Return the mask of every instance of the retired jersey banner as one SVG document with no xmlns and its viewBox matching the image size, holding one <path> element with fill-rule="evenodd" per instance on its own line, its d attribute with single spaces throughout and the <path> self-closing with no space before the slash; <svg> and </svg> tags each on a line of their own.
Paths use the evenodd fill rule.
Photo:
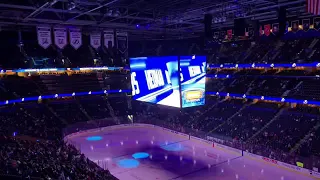
<svg viewBox="0 0 320 180">
<path fill-rule="evenodd" d="M 224 40 L 226 37 L 226 31 L 220 31 L 220 37 L 219 38 Z"/>
<path fill-rule="evenodd" d="M 304 31 L 308 31 L 310 28 L 310 19 L 303 19 L 302 22 L 303 27 L 302 27 Z"/>
<path fill-rule="evenodd" d="M 260 26 L 259 29 L 259 34 L 261 37 L 264 33 L 264 29 L 263 31 L 262 26 Z"/>
<path fill-rule="evenodd" d="M 253 27 L 249 27 L 248 30 L 248 36 L 250 37 L 254 37 L 254 28 Z"/>
<path fill-rule="evenodd" d="M 232 39 L 232 29 L 228 30 L 227 31 L 227 37 L 229 40 Z"/>
<path fill-rule="evenodd" d="M 275 23 L 273 24 L 272 25 L 272 32 L 274 35 L 278 35 L 279 31 L 279 23 Z"/>
<path fill-rule="evenodd" d="M 106 48 L 110 48 L 114 47 L 114 31 L 112 30 L 105 30 L 104 33 L 104 45 Z"/>
<path fill-rule="evenodd" d="M 265 26 L 264 24 L 264 34 L 267 36 L 271 35 L 270 34 L 271 25 L 270 24 L 266 24 Z"/>
<path fill-rule="evenodd" d="M 299 29 L 299 22 L 297 19 L 296 21 L 292 21 L 291 24 L 292 33 L 293 32 L 297 32 Z"/>
<path fill-rule="evenodd" d="M 101 33 L 93 33 L 91 34 L 90 35 L 90 44 L 93 48 L 98 49 L 101 45 Z"/>
<path fill-rule="evenodd" d="M 37 33 L 38 43 L 42 48 L 47 49 L 52 43 L 51 33 L 51 29 L 52 28 L 43 26 L 41 27 L 37 27 Z"/>
<path fill-rule="evenodd" d="M 313 21 L 314 29 L 319 30 L 320 28 L 320 18 L 319 17 L 315 17 L 314 19 L 313 17 Z"/>
<path fill-rule="evenodd" d="M 54 36 L 55 44 L 58 48 L 63 49 L 67 44 L 67 32 L 66 28 L 54 28 Z"/>
<path fill-rule="evenodd" d="M 214 38 L 219 38 L 219 32 L 214 32 Z"/>
<path fill-rule="evenodd" d="M 118 32 L 116 33 L 117 41 L 117 46 L 118 50 L 122 53 L 125 53 L 127 51 L 128 47 L 128 34 L 125 32 Z"/>
<path fill-rule="evenodd" d="M 69 29 L 70 45 L 76 50 L 81 47 L 82 43 L 82 37 L 81 30 L 78 28 L 72 28 L 70 29 Z"/>
</svg>

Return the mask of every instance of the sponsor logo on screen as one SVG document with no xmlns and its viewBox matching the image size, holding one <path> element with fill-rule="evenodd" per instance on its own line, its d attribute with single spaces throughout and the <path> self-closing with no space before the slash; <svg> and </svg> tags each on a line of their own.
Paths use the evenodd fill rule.
<svg viewBox="0 0 320 180">
<path fill-rule="evenodd" d="M 194 89 L 192 90 L 188 90 L 183 92 L 184 99 L 185 99 L 190 102 L 199 101 L 202 97 L 203 99 L 205 92 L 204 94 L 204 90 L 200 89 Z"/>
</svg>

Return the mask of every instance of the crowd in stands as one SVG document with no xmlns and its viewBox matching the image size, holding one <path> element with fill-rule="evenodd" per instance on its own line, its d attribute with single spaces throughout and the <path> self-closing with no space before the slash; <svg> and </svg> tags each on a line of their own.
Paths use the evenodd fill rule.
<svg viewBox="0 0 320 180">
<path fill-rule="evenodd" d="M 75 123 L 108 118 L 115 116 L 121 116 L 128 113 L 126 106 L 128 104 L 126 94 L 109 94 L 107 99 L 105 95 L 50 99 L 41 99 L 36 102 L 29 102 L 6 105 L 0 107 L 0 118 L 1 122 L 0 131 L 1 144 L 0 151 L 0 162 L 1 160 L 0 176 L 6 179 L 19 179 L 23 178 L 42 179 L 110 179 L 114 179 L 107 170 L 102 169 L 92 162 L 87 159 L 75 148 L 62 142 L 63 135 L 65 135 L 63 129 Z M 64 74 L 54 75 L 28 76 L 24 77 L 14 75 L 4 76 L 0 78 L 0 82 L 1 101 L 26 97 L 60 93 L 85 92 L 106 90 L 114 88 L 112 84 L 104 83 L 107 72 L 100 72 L 100 75 L 94 74 L 78 74 L 68 75 Z M 95 128 L 104 125 L 120 123 L 115 120 L 111 123 L 92 123 L 90 127 Z M 125 81 L 128 75 L 119 73 L 112 73 L 118 76 L 118 80 Z M 123 87 L 128 86 L 125 83 Z"/>
<path fill-rule="evenodd" d="M 94 96 L 92 97 L 87 97 L 68 99 L 61 99 L 38 102 L 30 102 L 5 106 L 0 107 L 0 119 L 2 123 L 0 127 L 1 142 L 0 153 L 0 176 L 10 179 L 30 178 L 59 179 L 114 179 L 107 170 L 102 169 L 92 162 L 87 159 L 75 148 L 62 142 L 63 133 L 63 129 L 73 124 L 81 122 L 87 122 L 93 119 L 103 119 L 112 117 L 110 113 L 113 109 L 107 106 L 109 100 L 101 96 Z M 116 124 L 116 120 L 112 123 L 91 124 L 91 128 L 96 128 L 102 125 Z M 125 108 L 126 103 L 119 101 L 123 104 L 118 104 L 118 109 Z M 120 111 L 117 115 L 121 116 Z"/>
<path fill-rule="evenodd" d="M 25 139 L 3 136 L 0 141 L 1 142 L 0 153 L 0 175 L 2 175 L 4 179 L 22 179 L 18 177 L 25 179 L 48 179 L 73 180 L 83 179 L 110 180 L 115 179 L 110 173 L 110 172 L 99 167 L 88 159 L 76 149 L 70 145 L 65 144 L 64 142 L 39 140 Z"/>
</svg>

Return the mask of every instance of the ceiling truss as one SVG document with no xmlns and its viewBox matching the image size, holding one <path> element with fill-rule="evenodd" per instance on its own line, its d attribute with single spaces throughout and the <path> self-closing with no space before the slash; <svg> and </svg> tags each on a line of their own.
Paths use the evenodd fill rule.
<svg viewBox="0 0 320 180">
<path fill-rule="evenodd" d="M 0 5 L 0 24 L 1 28 L 28 29 L 38 25 L 48 24 L 54 26 L 79 26 L 88 31 L 104 29 L 116 29 L 129 32 L 130 36 L 138 38 L 158 38 L 162 37 L 188 38 L 198 36 L 204 30 L 203 20 L 206 13 L 212 14 L 214 19 L 213 28 L 220 28 L 232 26 L 234 19 L 243 17 L 254 20 L 265 21 L 277 19 L 277 9 L 282 6 L 287 7 L 287 17 L 298 16 L 310 17 L 310 14 L 305 13 L 305 0 L 232 0 L 228 1 L 224 0 L 204 0 L 200 1 L 196 0 L 52 0 L 48 1 L 44 0 L 4 0 Z"/>
</svg>

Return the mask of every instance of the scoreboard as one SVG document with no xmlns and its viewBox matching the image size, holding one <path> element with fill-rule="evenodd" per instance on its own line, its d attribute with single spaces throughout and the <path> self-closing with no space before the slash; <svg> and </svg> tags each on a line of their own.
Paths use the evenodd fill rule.
<svg viewBox="0 0 320 180">
<path fill-rule="evenodd" d="M 196 106 L 205 104 L 205 86 L 206 64 L 206 56 L 166 56 L 164 57 L 142 57 L 130 58 L 131 80 L 133 99 L 140 101 L 158 104 L 180 108 Z"/>
</svg>

